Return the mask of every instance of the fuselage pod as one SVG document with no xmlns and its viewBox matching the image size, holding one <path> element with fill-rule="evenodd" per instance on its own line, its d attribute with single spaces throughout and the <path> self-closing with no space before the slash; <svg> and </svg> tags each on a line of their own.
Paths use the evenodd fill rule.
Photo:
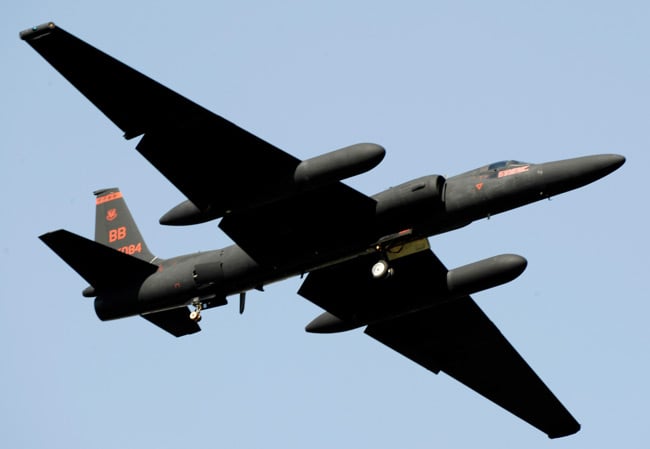
<svg viewBox="0 0 650 449">
<path fill-rule="evenodd" d="M 298 163 L 293 173 L 293 179 L 287 180 L 279 190 L 271 188 L 268 192 L 256 191 L 256 197 L 248 207 L 271 202 L 276 202 L 296 194 L 301 191 L 313 189 L 367 172 L 378 165 L 383 159 L 385 155 L 385 150 L 382 146 L 372 143 L 359 143 L 317 156 Z M 160 224 L 182 226 L 202 223 L 222 217 L 226 211 L 222 208 L 211 205 L 201 208 L 189 200 L 185 200 L 167 212 L 159 219 Z"/>
<path fill-rule="evenodd" d="M 306 327 L 306 332 L 317 333 L 333 333 L 346 331 L 370 324 L 392 319 L 428 308 L 478 292 L 498 286 L 511 281 L 518 277 L 526 268 L 527 262 L 524 257 L 513 254 L 502 254 L 456 268 L 448 271 L 445 278 L 437 288 L 438 293 L 424 304 L 410 305 L 410 309 L 401 308 L 398 302 L 392 310 L 385 310 L 382 315 L 374 315 L 360 311 L 359 316 L 365 316 L 367 319 L 355 320 L 343 320 L 328 312 L 324 312 L 309 323 Z M 380 279 L 375 282 L 385 282 Z"/>
<path fill-rule="evenodd" d="M 346 179 L 366 172 L 377 166 L 383 159 L 385 155 L 385 150 L 382 146 L 371 143 L 360 143 L 349 146 L 302 161 L 296 168 L 294 174 L 294 181 L 297 186 L 315 187 L 327 183 Z"/>
</svg>

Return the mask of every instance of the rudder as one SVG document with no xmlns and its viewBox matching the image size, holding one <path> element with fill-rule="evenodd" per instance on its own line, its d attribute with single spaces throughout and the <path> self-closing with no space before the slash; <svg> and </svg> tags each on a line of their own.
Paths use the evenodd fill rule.
<svg viewBox="0 0 650 449">
<path fill-rule="evenodd" d="M 156 258 L 149 250 L 127 206 L 122 194 L 118 188 L 106 188 L 93 192 L 96 197 L 96 212 L 95 241 L 110 247 L 123 253 L 131 255 L 147 262 L 151 262 Z"/>
</svg>

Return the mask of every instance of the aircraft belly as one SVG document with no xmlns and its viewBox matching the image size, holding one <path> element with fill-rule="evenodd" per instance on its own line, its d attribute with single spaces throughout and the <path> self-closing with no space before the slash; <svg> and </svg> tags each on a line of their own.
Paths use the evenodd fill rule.
<svg viewBox="0 0 650 449">
<path fill-rule="evenodd" d="M 370 269 L 380 256 L 376 254 L 364 255 L 348 261 L 311 272 L 303 283 L 298 292 L 302 296 L 341 319 L 352 322 L 367 323 L 385 319 L 436 305 L 438 301 L 442 302 L 447 270 L 429 249 L 390 261 L 395 274 L 385 279 L 375 279 Z"/>
<path fill-rule="evenodd" d="M 376 202 L 368 197 L 345 185 L 337 182 L 317 189 L 307 191 L 272 203 L 226 215 L 218 226 L 227 234 L 253 259 L 262 266 L 284 269 L 305 269 L 364 249 L 373 243 L 373 222 Z"/>
</svg>

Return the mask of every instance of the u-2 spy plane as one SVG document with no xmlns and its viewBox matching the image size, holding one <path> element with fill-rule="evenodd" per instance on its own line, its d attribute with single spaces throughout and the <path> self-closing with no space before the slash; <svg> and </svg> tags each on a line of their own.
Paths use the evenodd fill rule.
<svg viewBox="0 0 650 449">
<path fill-rule="evenodd" d="M 188 198 L 159 218 L 164 225 L 187 225 L 220 219 L 219 226 L 236 244 L 215 250 L 160 260 L 148 249 L 118 188 L 96 190 L 96 224 L 94 241 L 61 229 L 39 237 L 89 284 L 82 296 L 93 297 L 96 313 L 102 321 L 138 315 L 177 337 L 198 332 L 201 311 L 226 304 L 228 296 L 239 295 L 242 313 L 246 292 L 289 277 L 306 274 L 298 293 L 325 311 L 305 327 L 308 332 L 333 333 L 364 327 L 366 334 L 435 373 L 444 372 L 553 438 L 574 434 L 581 426 L 468 295 L 511 281 L 522 273 L 528 263 L 520 255 L 504 254 L 448 270 L 430 249 L 427 237 L 463 227 L 476 220 L 584 186 L 618 169 L 625 157 L 608 153 L 537 164 L 509 160 L 488 165 L 453 177 L 431 175 L 415 179 L 368 197 L 340 181 L 373 169 L 384 158 L 385 148 L 371 143 L 357 144 L 302 161 L 156 82 L 49 22 L 21 32 L 20 36 L 122 130 L 126 139 L 142 136 L 135 148 Z"/>
</svg>

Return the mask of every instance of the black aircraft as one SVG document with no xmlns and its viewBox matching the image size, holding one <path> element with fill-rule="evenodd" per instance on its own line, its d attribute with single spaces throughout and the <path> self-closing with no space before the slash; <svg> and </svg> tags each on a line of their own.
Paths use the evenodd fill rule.
<svg viewBox="0 0 650 449">
<path fill-rule="evenodd" d="M 160 224 L 187 225 L 220 218 L 219 226 L 236 244 L 225 248 L 162 260 L 149 251 L 118 188 L 96 190 L 96 225 L 94 241 L 61 229 L 39 237 L 89 283 L 82 296 L 94 297 L 95 310 L 101 321 L 138 315 L 177 337 L 198 332 L 202 310 L 225 305 L 229 296 L 240 295 L 240 312 L 244 311 L 245 292 L 292 276 L 308 274 L 297 293 L 325 310 L 306 327 L 307 332 L 333 333 L 365 326 L 365 333 L 433 372 L 443 371 L 553 438 L 577 433 L 579 424 L 468 295 L 511 281 L 523 272 L 527 263 L 522 256 L 503 254 L 448 271 L 430 249 L 427 237 L 466 226 L 471 222 L 586 185 L 618 169 L 626 161 L 621 155 L 603 154 L 537 164 L 511 160 L 495 163 L 449 178 L 438 175 L 424 176 L 368 197 L 340 181 L 374 168 L 386 154 L 381 146 L 369 143 L 357 144 L 301 161 L 127 66 L 49 22 L 21 32 L 20 36 L 122 130 L 126 139 L 142 136 L 135 148 L 188 198 L 161 217 Z"/>
</svg>

